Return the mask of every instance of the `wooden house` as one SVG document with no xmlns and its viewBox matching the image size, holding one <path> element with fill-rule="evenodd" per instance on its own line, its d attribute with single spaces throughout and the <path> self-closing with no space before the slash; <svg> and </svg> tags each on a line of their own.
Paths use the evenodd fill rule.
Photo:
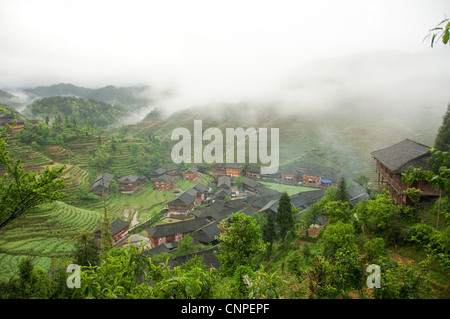
<svg viewBox="0 0 450 319">
<path fill-rule="evenodd" d="M 198 168 L 195 166 L 190 168 L 183 173 L 183 178 L 184 180 L 188 180 L 192 181 L 196 179 L 198 175 Z"/>
<path fill-rule="evenodd" d="M 95 194 L 101 197 L 103 193 L 106 197 L 108 197 L 110 189 L 112 179 L 117 180 L 118 180 L 118 176 L 114 174 L 108 173 L 104 173 L 95 180 L 91 188 L 91 191 Z"/>
<path fill-rule="evenodd" d="M 261 167 L 257 166 L 250 166 L 246 171 L 245 177 L 255 178 L 257 179 L 261 178 Z"/>
<path fill-rule="evenodd" d="M 209 192 L 209 187 L 205 185 L 199 183 L 190 188 L 196 192 L 195 196 L 196 196 L 195 200 L 195 204 L 198 205 L 202 204 L 208 197 L 210 193 Z"/>
<path fill-rule="evenodd" d="M 219 190 L 222 189 L 231 189 L 231 178 L 230 176 L 222 175 L 218 177 L 217 182 L 217 187 Z"/>
<path fill-rule="evenodd" d="M 320 176 L 304 174 L 302 176 L 302 185 L 306 186 L 310 186 L 314 187 L 319 186 L 322 184 L 322 179 Z"/>
<path fill-rule="evenodd" d="M 142 175 L 138 176 L 138 185 L 144 185 L 146 184 L 148 180 L 146 176 L 145 175 Z"/>
<path fill-rule="evenodd" d="M 172 176 L 178 175 L 180 171 L 180 169 L 178 165 L 172 165 L 166 168 L 166 172 L 165 173 Z"/>
<path fill-rule="evenodd" d="M 420 181 L 411 186 L 402 181 L 402 174 L 411 166 L 426 169 L 427 165 L 427 159 L 431 156 L 430 147 L 413 141 L 405 138 L 405 140 L 388 147 L 375 151 L 371 153 L 376 162 L 376 170 L 378 174 L 378 185 L 386 186 L 390 195 L 395 203 L 401 205 L 406 205 L 410 203 L 405 193 L 408 188 L 413 187 L 422 190 L 422 196 L 439 196 L 438 190 L 433 188 L 424 181 Z"/>
<path fill-rule="evenodd" d="M 138 187 L 138 176 L 133 175 L 129 175 L 117 181 L 119 185 L 120 189 L 121 194 L 131 194 L 135 192 Z"/>
<path fill-rule="evenodd" d="M 194 208 L 195 202 L 197 196 L 197 192 L 193 190 L 188 189 L 179 195 L 169 202 L 168 203 L 168 216 L 175 215 L 185 215 Z"/>
<path fill-rule="evenodd" d="M 168 243 L 172 243 L 177 242 L 182 239 L 185 235 L 193 232 L 210 223 L 210 220 L 206 218 L 196 218 L 183 221 L 159 225 L 148 228 L 145 229 L 148 235 L 150 241 L 151 247 L 156 247 L 162 244 Z"/>
<path fill-rule="evenodd" d="M 162 168 L 159 168 L 157 169 L 151 173 L 150 174 L 150 180 L 153 181 L 157 179 L 159 177 L 166 173 L 166 169 Z"/>
<path fill-rule="evenodd" d="M 258 193 L 258 186 L 259 186 L 263 185 L 254 180 L 247 177 L 243 177 L 242 180 L 242 188 L 247 191 L 251 193 Z"/>
<path fill-rule="evenodd" d="M 163 191 L 167 191 L 171 189 L 173 186 L 172 180 L 172 176 L 171 176 L 167 174 L 164 174 L 160 176 L 153 181 L 153 186 L 155 190 Z"/>
<path fill-rule="evenodd" d="M 111 223 L 111 235 L 113 239 L 114 243 L 117 243 L 123 239 L 128 235 L 127 231 L 128 231 L 130 224 L 130 222 L 125 221 L 118 218 L 112 222 Z M 97 242 L 100 243 L 101 237 L 101 230 L 97 230 L 94 234 L 94 237 Z"/>
<path fill-rule="evenodd" d="M 239 164 L 227 163 L 218 163 L 212 166 L 212 173 L 215 175 L 225 175 L 234 177 L 243 175 L 243 166 Z"/>
<path fill-rule="evenodd" d="M 293 169 L 287 169 L 282 171 L 281 172 L 281 183 L 284 184 L 297 184 L 299 179 L 299 174 L 297 170 Z"/>
</svg>

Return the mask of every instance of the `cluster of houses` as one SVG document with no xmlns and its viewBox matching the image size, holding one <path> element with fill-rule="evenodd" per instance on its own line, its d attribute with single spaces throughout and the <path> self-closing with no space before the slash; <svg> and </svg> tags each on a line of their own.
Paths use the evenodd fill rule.
<svg viewBox="0 0 450 319">
<path fill-rule="evenodd" d="M 168 253 L 175 251 L 179 241 L 187 235 L 191 236 L 196 244 L 210 245 L 210 248 L 196 254 L 203 256 L 206 264 L 215 267 L 220 266 L 216 257 L 218 243 L 217 239 L 220 234 L 218 225 L 220 221 L 230 218 L 233 213 L 243 213 L 250 216 L 262 212 L 270 212 L 275 218 L 282 193 L 264 186 L 257 180 L 262 177 L 257 167 L 250 167 L 245 173 L 242 166 L 221 164 L 213 167 L 213 172 L 216 176 L 213 185 L 208 186 L 199 183 L 178 195 L 167 205 L 167 216 L 185 217 L 176 222 L 150 226 L 145 229 L 148 236 L 150 249 L 143 252 L 150 257 L 163 252 Z M 378 184 L 387 188 L 395 203 L 402 205 L 410 204 L 404 191 L 411 187 L 420 188 L 423 197 L 438 196 L 437 190 L 432 188 L 424 182 L 420 181 L 413 185 L 407 185 L 401 180 L 401 175 L 410 166 L 426 168 L 426 162 L 431 154 L 428 146 L 407 139 L 388 147 L 371 153 L 376 162 L 376 170 L 378 174 Z M 300 180 L 303 184 L 311 184 L 328 183 L 327 176 L 331 182 L 339 175 L 339 171 L 323 168 L 313 165 L 304 164 L 296 169 L 281 171 L 279 177 L 287 183 L 297 184 Z M 290 196 L 291 205 L 301 209 L 298 216 L 315 203 L 321 200 L 325 193 L 325 187 L 315 190 L 303 192 Z M 349 187 L 350 202 L 355 205 L 362 200 L 367 200 L 369 196 L 363 187 L 356 184 Z M 111 225 L 112 234 L 115 241 L 121 240 L 128 230 L 129 224 L 117 218 Z M 247 196 L 232 198 L 234 188 L 233 181 L 236 176 L 242 176 L 242 188 Z M 176 169 L 155 171 L 155 181 L 162 176 L 174 176 Z M 175 266 L 181 264 L 187 260 L 190 256 L 181 256 L 169 260 Z M 322 225 L 326 222 L 325 217 L 318 217 L 317 224 Z M 189 169 L 187 174 L 196 174 L 198 170 Z M 216 187 L 216 192 L 211 194 L 211 186 Z M 110 179 L 114 177 L 107 175 Z"/>
</svg>

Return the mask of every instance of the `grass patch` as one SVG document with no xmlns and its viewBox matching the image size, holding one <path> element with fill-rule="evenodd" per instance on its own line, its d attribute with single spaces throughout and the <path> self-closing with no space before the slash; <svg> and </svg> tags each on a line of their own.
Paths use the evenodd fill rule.
<svg viewBox="0 0 450 319">
<path fill-rule="evenodd" d="M 318 190 L 318 188 L 314 188 L 301 186 L 287 185 L 275 183 L 267 182 L 262 182 L 260 183 L 270 188 L 276 190 L 280 192 L 287 192 L 289 196 L 303 192 L 309 191 Z"/>
</svg>

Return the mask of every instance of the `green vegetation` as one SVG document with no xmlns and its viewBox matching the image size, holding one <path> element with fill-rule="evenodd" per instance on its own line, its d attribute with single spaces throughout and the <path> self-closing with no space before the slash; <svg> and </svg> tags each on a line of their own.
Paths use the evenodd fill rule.
<svg viewBox="0 0 450 319">
<path fill-rule="evenodd" d="M 46 116 L 53 118 L 57 124 L 72 125 L 76 126 L 85 125 L 88 123 L 88 118 L 92 125 L 105 126 L 115 123 L 119 118 L 123 117 L 126 113 L 124 109 L 99 101 L 91 99 L 79 98 L 71 96 L 56 96 L 54 97 L 48 97 L 35 101 L 29 106 L 30 112 L 34 115 L 40 115 L 44 120 Z"/>
<path fill-rule="evenodd" d="M 288 185 L 275 183 L 271 182 L 262 182 L 260 183 L 270 188 L 276 190 L 282 193 L 285 192 L 289 195 L 291 196 L 298 193 L 308 191 L 317 190 L 317 188 L 298 186 Z"/>
</svg>

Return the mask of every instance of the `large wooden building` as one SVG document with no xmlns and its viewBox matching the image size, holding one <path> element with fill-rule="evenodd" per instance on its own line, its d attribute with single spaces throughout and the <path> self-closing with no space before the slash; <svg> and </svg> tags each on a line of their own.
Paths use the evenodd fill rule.
<svg viewBox="0 0 450 319">
<path fill-rule="evenodd" d="M 117 181 L 118 180 L 118 176 L 114 174 L 108 173 L 104 173 L 95 180 L 91 188 L 91 191 L 95 194 L 99 196 L 105 195 L 104 196 L 108 198 L 111 185 L 111 180 L 113 179 Z"/>
<path fill-rule="evenodd" d="M 182 239 L 185 235 L 193 232 L 210 223 L 211 221 L 206 218 L 197 218 L 193 219 L 177 222 L 159 225 L 152 227 L 146 229 L 151 245 L 151 247 L 156 247 L 162 244 L 169 243 L 173 243 L 177 242 Z"/>
<path fill-rule="evenodd" d="M 163 191 L 167 191 L 171 189 L 173 186 L 172 179 L 173 177 L 167 174 L 164 174 L 153 180 L 153 186 L 155 190 Z"/>
<path fill-rule="evenodd" d="M 198 167 L 195 166 L 190 168 L 184 172 L 183 173 L 183 179 L 186 180 L 193 181 L 197 178 L 198 174 Z"/>
<path fill-rule="evenodd" d="M 430 147 L 413 141 L 406 138 L 405 140 L 388 147 L 370 153 L 376 161 L 376 170 L 378 174 L 378 185 L 384 185 L 389 191 L 389 193 L 395 203 L 401 205 L 405 205 L 409 204 L 409 200 L 404 192 L 409 188 L 414 187 L 422 191 L 422 196 L 438 196 L 438 190 L 432 188 L 424 181 L 420 181 L 411 186 L 402 181 L 402 174 L 411 166 L 426 169 L 427 165 L 427 159 L 431 156 Z"/>
<path fill-rule="evenodd" d="M 215 175 L 223 175 L 235 177 L 244 175 L 243 174 L 243 166 L 239 164 L 229 163 L 218 163 L 212 166 L 212 173 Z"/>
<path fill-rule="evenodd" d="M 119 242 L 123 239 L 127 237 L 130 224 L 130 222 L 125 221 L 118 218 L 112 222 L 111 223 L 111 235 L 115 244 Z M 101 240 L 101 230 L 97 230 L 94 234 L 94 238 L 99 244 Z"/>
<path fill-rule="evenodd" d="M 133 175 L 129 175 L 117 181 L 119 185 L 120 191 L 123 194 L 132 194 L 137 190 L 138 186 L 138 176 Z"/>
</svg>

